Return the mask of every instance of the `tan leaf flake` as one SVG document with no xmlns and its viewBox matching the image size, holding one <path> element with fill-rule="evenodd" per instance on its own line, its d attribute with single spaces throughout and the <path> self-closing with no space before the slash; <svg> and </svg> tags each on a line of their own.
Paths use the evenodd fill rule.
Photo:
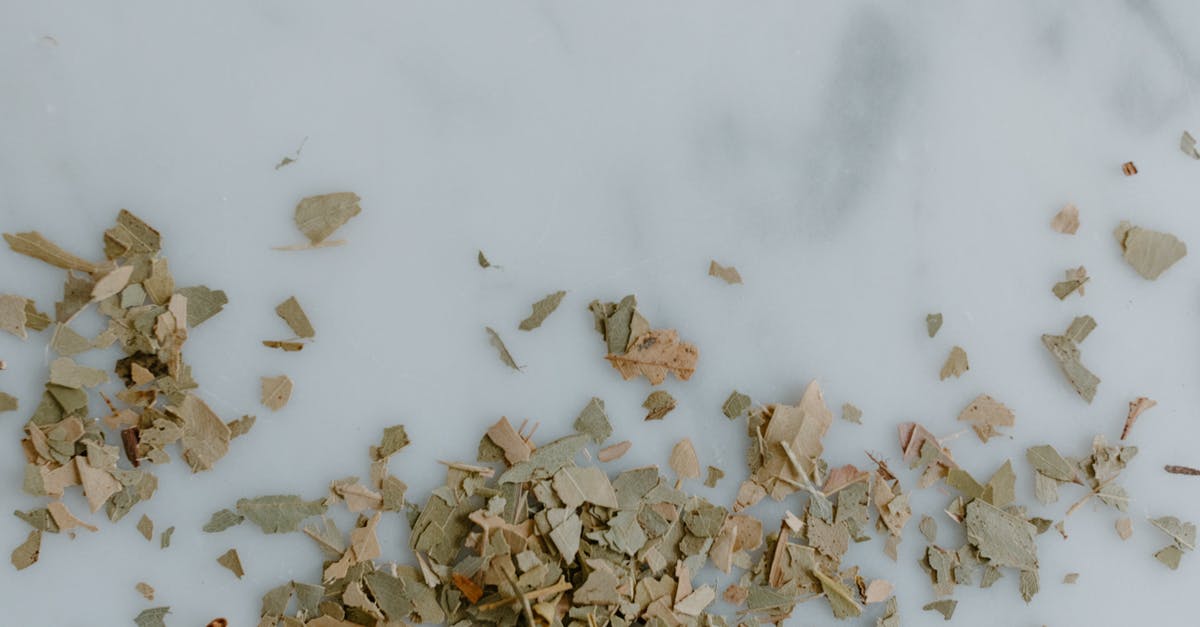
<svg viewBox="0 0 1200 627">
<path fill-rule="evenodd" d="M 1066 205 L 1056 214 L 1051 223 L 1052 228 L 1059 233 L 1068 234 L 1075 234 L 1080 225 L 1079 216 L 1079 208 L 1075 205 L 1070 203 Z"/>
<path fill-rule="evenodd" d="M 296 206 L 294 218 L 297 227 L 309 240 L 311 247 L 321 245 L 331 235 L 349 220 L 361 212 L 359 195 L 351 192 L 340 192 L 303 198 Z"/>
<path fill-rule="evenodd" d="M 134 266 L 119 266 L 95 282 L 92 290 L 91 297 L 93 301 L 100 301 L 114 296 L 122 291 L 128 284 L 134 270 Z"/>
<path fill-rule="evenodd" d="M 889 581 L 881 579 L 875 579 L 868 584 L 864 596 L 864 603 L 871 604 L 886 601 L 892 594 L 893 590 L 893 586 Z"/>
<path fill-rule="evenodd" d="M 209 407 L 204 401 L 192 394 L 187 394 L 177 411 L 184 423 L 181 444 L 183 457 L 193 472 L 197 472 L 210 469 L 215 462 L 225 455 L 228 451 L 231 434 L 229 427 Z"/>
<path fill-rule="evenodd" d="M 54 501 L 46 505 L 50 514 L 61 531 L 68 531 L 77 527 L 81 527 L 94 532 L 99 529 L 73 516 L 66 505 L 60 501 Z"/>
<path fill-rule="evenodd" d="M 519 434 L 508 421 L 506 417 L 502 417 L 499 421 L 490 427 L 487 432 L 487 437 L 503 451 L 506 460 L 510 466 L 528 460 L 533 449 L 532 445 Z"/>
<path fill-rule="evenodd" d="M 292 296 L 275 307 L 275 311 L 280 318 L 283 319 L 296 336 L 303 338 L 311 338 L 315 336 L 315 331 L 308 317 L 294 296 Z"/>
<path fill-rule="evenodd" d="M 1172 234 L 1156 231 L 1134 226 L 1127 221 L 1122 221 L 1113 233 L 1122 249 L 1124 258 L 1144 279 L 1155 280 L 1167 269 L 1187 255 L 1187 245 Z"/>
<path fill-rule="evenodd" d="M 597 456 L 598 461 L 606 463 L 613 461 L 621 457 L 628 452 L 632 445 L 631 441 L 627 440 L 606 447 L 598 451 Z"/>
<path fill-rule="evenodd" d="M 657 390 L 649 394 L 641 406 L 649 411 L 644 419 L 645 421 L 656 420 L 660 420 L 668 413 L 676 408 L 677 402 L 675 398 L 668 392 L 664 390 Z"/>
<path fill-rule="evenodd" d="M 654 385 L 662 383 L 670 372 L 681 380 L 688 380 L 694 372 L 699 351 L 693 344 L 680 341 L 676 330 L 651 330 L 636 339 L 626 353 L 621 355 L 611 353 L 606 357 L 626 381 L 639 375 L 644 376 Z"/>
<path fill-rule="evenodd" d="M 4 238 L 14 252 L 38 259 L 57 267 L 67 270 L 77 270 L 90 274 L 96 272 L 98 265 L 69 253 L 48 240 L 37 231 L 13 234 L 3 233 Z"/>
<path fill-rule="evenodd" d="M 1123 540 L 1127 540 L 1133 533 L 1132 520 L 1127 517 L 1118 519 L 1115 523 L 1115 528 L 1119 536 Z"/>
<path fill-rule="evenodd" d="M 238 554 L 235 548 L 231 548 L 216 559 L 217 563 L 229 570 L 240 580 L 244 575 L 244 571 Z"/>
<path fill-rule="evenodd" d="M 545 319 L 557 309 L 562 300 L 567 295 L 565 291 L 560 290 L 552 293 L 537 302 L 533 303 L 531 315 L 520 322 L 519 329 L 525 331 L 530 331 L 541 326 Z"/>
<path fill-rule="evenodd" d="M 683 438 L 673 448 L 669 460 L 669 466 L 680 480 L 687 479 L 700 478 L 700 465 L 694 448 L 689 438 Z"/>
<path fill-rule="evenodd" d="M 26 568 L 37 562 L 40 555 L 40 550 L 42 531 L 35 529 L 28 534 L 27 539 L 15 548 L 12 552 L 10 558 L 12 564 L 18 571 Z"/>
<path fill-rule="evenodd" d="M 735 267 L 731 266 L 726 267 L 721 265 L 714 260 L 710 260 L 710 266 L 708 272 L 709 276 L 716 277 L 721 279 L 728 284 L 742 284 L 742 279 L 738 271 Z"/>
<path fill-rule="evenodd" d="M 941 369 L 939 377 L 941 381 L 953 376 L 958 378 L 969 369 L 968 359 L 965 350 L 958 346 L 953 346 L 944 364 Z"/>
<path fill-rule="evenodd" d="M 135 588 L 147 601 L 154 601 L 155 592 L 152 586 L 144 582 L 140 582 L 136 584 Z"/>
<path fill-rule="evenodd" d="M 92 513 L 98 511 L 112 495 L 122 490 L 123 486 L 109 471 L 93 467 L 87 462 L 87 458 L 83 456 L 76 456 L 74 460 L 86 498 Z"/>
<path fill-rule="evenodd" d="M 484 327 L 489 336 L 489 342 L 497 351 L 502 362 L 514 370 L 520 371 L 521 367 L 515 361 L 497 332 L 490 327 Z"/>
<path fill-rule="evenodd" d="M 293 389 L 293 382 L 285 375 L 261 378 L 261 401 L 263 405 L 274 411 L 281 409 L 288 403 Z"/>
<path fill-rule="evenodd" d="M 1015 417 L 1012 411 L 1006 406 L 987 395 L 979 395 L 958 415 L 958 421 L 970 423 L 980 440 L 985 443 L 991 438 L 1001 434 L 996 428 L 1001 427 L 1012 427 L 1015 422 Z"/>
<path fill-rule="evenodd" d="M 27 320 L 26 306 L 27 300 L 21 296 L 5 294 L 0 296 L 0 329 L 25 340 L 27 336 L 26 330 Z"/>
<path fill-rule="evenodd" d="M 1143 412 L 1156 406 L 1157 402 L 1146 397 L 1140 397 L 1129 403 L 1129 408 L 1120 439 L 1125 440 L 1131 429 L 1138 418 Z"/>
</svg>

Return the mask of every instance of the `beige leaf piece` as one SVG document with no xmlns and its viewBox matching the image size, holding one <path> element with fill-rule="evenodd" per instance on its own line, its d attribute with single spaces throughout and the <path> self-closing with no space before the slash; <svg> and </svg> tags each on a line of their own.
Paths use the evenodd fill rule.
<svg viewBox="0 0 1200 627">
<path fill-rule="evenodd" d="M 294 219 L 298 228 L 309 239 L 311 246 L 319 245 L 349 220 L 361 213 L 360 198 L 357 194 L 350 192 L 339 192 L 303 198 L 296 207 Z"/>
<path fill-rule="evenodd" d="M 217 563 L 228 569 L 240 580 L 244 575 L 244 571 L 238 554 L 236 549 L 232 548 L 217 558 Z"/>
<path fill-rule="evenodd" d="M 261 401 L 263 405 L 274 411 L 281 409 L 288 403 L 293 389 L 293 382 L 285 375 L 261 378 Z"/>
<path fill-rule="evenodd" d="M 532 445 L 520 435 L 514 427 L 508 422 L 506 417 L 502 417 L 499 421 L 490 427 L 486 433 L 489 439 L 503 451 L 506 460 L 510 466 L 528 460 L 533 450 Z"/>
<path fill-rule="evenodd" d="M 1194 159 L 1200 160 L 1200 150 L 1197 149 L 1197 140 L 1186 130 L 1182 132 L 1180 143 L 1180 150 L 1186 155 Z"/>
<path fill-rule="evenodd" d="M 681 380 L 688 380 L 694 373 L 699 352 L 695 345 L 680 341 L 676 330 L 651 330 L 636 339 L 626 353 L 620 355 L 610 353 L 606 358 L 626 381 L 639 375 L 644 376 L 654 385 L 662 383 L 670 372 Z"/>
<path fill-rule="evenodd" d="M 497 332 L 490 327 L 485 327 L 485 331 L 488 333 L 490 343 L 497 351 L 502 362 L 514 370 L 520 371 L 521 367 L 515 361 Z"/>
<path fill-rule="evenodd" d="M 60 501 L 54 501 L 46 505 L 49 511 L 51 516 L 61 531 L 68 531 L 77 527 L 81 527 L 93 532 L 98 531 L 98 528 L 83 521 L 75 517 L 69 510 L 65 504 Z"/>
<path fill-rule="evenodd" d="M 519 329 L 525 331 L 530 331 L 541 326 L 545 319 L 557 309 L 566 294 L 565 291 L 559 290 L 532 304 L 532 311 L 530 315 L 519 324 Z"/>
<path fill-rule="evenodd" d="M 1066 280 L 1057 283 L 1052 287 L 1052 291 L 1059 300 L 1063 300 L 1072 293 L 1078 292 L 1081 297 L 1085 294 L 1085 285 L 1090 279 L 1084 266 L 1080 266 L 1077 268 L 1069 269 L 1065 271 Z"/>
<path fill-rule="evenodd" d="M 136 584 L 135 588 L 147 601 L 154 601 L 155 592 L 152 586 L 144 582 L 140 582 Z"/>
<path fill-rule="evenodd" d="M 30 532 L 26 540 L 19 545 L 12 551 L 10 559 L 12 564 L 18 571 L 26 568 L 37 562 L 40 555 L 40 550 L 42 531 L 35 529 Z"/>
<path fill-rule="evenodd" d="M 91 297 L 93 301 L 101 301 L 116 295 L 122 291 L 128 284 L 134 270 L 134 266 L 119 266 L 98 280 L 97 280 L 92 289 Z"/>
<path fill-rule="evenodd" d="M 143 514 L 137 523 L 136 527 L 140 534 L 149 542 L 153 536 L 154 525 L 152 520 L 147 515 Z"/>
<path fill-rule="evenodd" d="M 1122 541 L 1127 540 L 1133 533 L 1132 521 L 1129 517 L 1118 519 L 1115 523 L 1115 528 Z"/>
<path fill-rule="evenodd" d="M 181 445 L 184 459 L 194 473 L 210 469 L 215 462 L 225 455 L 228 451 L 231 434 L 229 427 L 221 419 L 204 401 L 191 394 L 186 394 L 178 412 L 184 423 Z"/>
<path fill-rule="evenodd" d="M 112 495 L 122 490 L 123 486 L 109 471 L 92 467 L 86 460 L 85 456 L 76 456 L 74 460 L 86 498 L 92 513 L 98 511 Z"/>
<path fill-rule="evenodd" d="M 689 438 L 683 438 L 673 448 L 669 460 L 669 465 L 675 473 L 678 479 L 687 479 L 700 478 L 700 465 L 693 445 Z"/>
<path fill-rule="evenodd" d="M 2 235 L 14 252 L 38 259 L 57 267 L 68 270 L 77 270 L 90 274 L 95 272 L 98 268 L 96 264 L 71 254 L 48 240 L 37 231 Z"/>
<path fill-rule="evenodd" d="M 644 419 L 645 421 L 660 420 L 668 413 L 676 408 L 677 402 L 675 398 L 668 392 L 664 390 L 657 390 L 649 394 L 641 406 L 649 411 Z"/>
<path fill-rule="evenodd" d="M 729 284 L 743 284 L 742 279 L 738 271 L 735 267 L 731 266 L 726 267 L 721 265 L 714 260 L 711 260 L 708 275 L 719 278 Z"/>
<path fill-rule="evenodd" d="M 315 331 L 308 317 L 294 296 L 293 296 L 276 306 L 275 310 L 278 316 L 283 319 L 288 326 L 298 337 L 305 338 L 311 338 L 315 336 Z"/>
<path fill-rule="evenodd" d="M 1156 280 L 1163 272 L 1185 256 L 1187 252 L 1186 244 L 1171 234 L 1134 226 L 1127 221 L 1122 221 L 1114 231 L 1114 235 L 1122 249 L 1125 260 L 1145 279 Z"/>
<path fill-rule="evenodd" d="M 893 589 L 893 584 L 886 580 L 880 579 L 875 579 L 867 586 L 864 598 L 865 603 L 870 604 L 886 601 L 892 595 Z"/>
<path fill-rule="evenodd" d="M 107 375 L 104 371 L 79 365 L 68 357 L 59 357 L 50 364 L 50 383 L 73 389 L 79 389 L 87 387 L 94 387 L 107 381 Z"/>
<path fill-rule="evenodd" d="M 944 380 L 952 376 L 958 378 L 969 369 L 968 359 L 965 350 L 958 346 L 953 346 L 940 372 L 940 380 Z"/>
<path fill-rule="evenodd" d="M 627 440 L 611 445 L 602 449 L 597 452 L 597 459 L 601 462 L 607 463 L 615 460 L 626 454 L 630 449 L 632 445 L 631 441 Z"/>
<path fill-rule="evenodd" d="M 958 416 L 958 421 L 970 423 L 981 441 L 985 443 L 991 438 L 1001 434 L 996 427 L 1010 427 L 1014 425 L 1015 417 L 1012 411 L 1006 406 L 987 395 L 980 395 L 971 402 Z"/>
<path fill-rule="evenodd" d="M 1138 397 L 1137 399 L 1129 403 L 1129 408 L 1127 416 L 1120 439 L 1125 440 L 1131 429 L 1138 418 L 1143 412 L 1157 405 L 1157 402 L 1146 397 Z"/>
<path fill-rule="evenodd" d="M 1056 214 L 1051 223 L 1052 228 L 1059 233 L 1068 234 L 1075 234 L 1080 225 L 1079 216 L 1079 209 L 1073 204 L 1067 204 Z"/>
<path fill-rule="evenodd" d="M 0 413 L 10 411 L 14 411 L 18 409 L 18 399 L 4 392 L 0 392 Z"/>
<path fill-rule="evenodd" d="M 27 320 L 26 306 L 27 299 L 21 296 L 4 294 L 0 296 L 0 329 L 25 340 L 27 336 L 26 330 Z"/>
</svg>

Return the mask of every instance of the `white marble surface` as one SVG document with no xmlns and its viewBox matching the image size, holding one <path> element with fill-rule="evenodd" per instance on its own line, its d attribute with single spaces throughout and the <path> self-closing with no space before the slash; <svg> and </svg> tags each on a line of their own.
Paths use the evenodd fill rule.
<svg viewBox="0 0 1200 627">
<path fill-rule="evenodd" d="M 418 496 L 441 480 L 435 459 L 471 459 L 479 430 L 502 415 L 541 421 L 540 436 L 558 436 L 592 394 L 606 399 L 619 436 L 637 441 L 618 467 L 664 462 L 672 441 L 692 436 L 703 463 L 722 464 L 730 475 L 712 497 L 725 500 L 744 475 L 742 426 L 720 416 L 719 404 L 733 386 L 761 401 L 795 402 L 808 379 L 819 378 L 833 407 L 850 400 L 865 410 L 864 426 L 836 422 L 825 442 L 831 463 L 862 463 L 864 448 L 896 459 L 895 424 L 915 419 L 944 434 L 968 400 L 985 391 L 1016 409 L 1014 437 L 983 445 L 968 434 L 952 446 L 969 471 L 986 476 L 1006 457 L 1016 457 L 1021 500 L 1042 516 L 1060 518 L 1068 503 L 1037 507 L 1023 448 L 1044 442 L 1081 455 L 1096 432 L 1117 436 L 1128 400 L 1144 394 L 1160 401 L 1134 431 L 1141 453 L 1126 474 L 1136 535 L 1122 543 L 1113 531 L 1114 511 L 1088 506 L 1070 518 L 1068 542 L 1051 532 L 1039 538 L 1044 592 L 1025 606 L 1010 574 L 989 590 L 960 588 L 957 623 L 973 625 L 1191 625 L 1200 558 L 1190 555 L 1171 573 L 1150 557 L 1167 540 L 1141 519 L 1166 514 L 1200 520 L 1200 480 L 1164 475 L 1163 463 L 1199 464 L 1197 263 L 1190 257 L 1151 284 L 1124 265 L 1109 232 L 1123 218 L 1200 243 L 1200 166 L 1176 148 L 1182 129 L 1200 130 L 1198 5 L 1183 2 L 819 3 L 110 2 L 6 1 L 0 7 L 0 229 L 40 230 L 71 249 L 99 257 L 99 232 L 126 206 L 158 226 L 179 281 L 224 288 L 232 300 L 225 312 L 195 331 L 187 353 L 207 399 L 226 417 L 256 411 L 260 422 L 212 472 L 195 476 L 164 466 L 159 496 L 120 523 L 73 539 L 47 536 L 39 564 L 21 573 L 0 567 L 0 623 L 15 625 L 125 625 L 145 605 L 133 584 L 150 581 L 175 625 L 200 625 L 221 614 L 238 627 L 254 624 L 260 594 L 283 579 L 316 577 L 319 553 L 299 536 L 268 536 L 246 526 L 213 536 L 198 530 L 210 513 L 242 496 L 284 491 L 319 496 L 330 479 L 367 472 L 366 449 L 385 425 L 404 421 L 415 442 L 392 466 Z M 666 384 L 681 406 L 662 423 L 641 424 L 645 382 L 623 382 L 603 361 L 585 304 L 634 292 L 655 325 L 675 327 L 703 351 L 695 378 Z M 23 342 L 0 336 L 0 388 L 21 397 L 22 412 L 0 416 L 0 509 L 28 508 L 38 502 L 20 493 L 20 428 L 46 374 L 45 335 Z M 268 249 L 297 241 L 290 210 L 302 196 L 344 189 L 361 193 L 365 212 L 343 230 L 349 246 L 302 254 Z M 934 625 L 914 520 L 895 564 L 882 557 L 880 540 L 853 547 L 848 560 L 897 583 L 905 625 Z M 1100 322 L 1082 351 L 1103 382 L 1091 406 L 1074 396 L 1037 340 L 1085 312 Z M 310 311 L 318 341 L 299 355 L 268 351 L 257 342 L 284 332 L 271 307 L 293 292 Z M 0 254 L 0 290 L 53 302 L 62 273 L 5 251 Z M 292 404 L 275 414 L 257 406 L 258 376 L 283 372 L 297 382 Z M 560 287 L 570 291 L 561 310 L 531 334 L 515 330 L 531 301 Z M 1094 277 L 1085 297 L 1058 302 L 1048 290 L 1066 268 L 1082 264 Z M 141 511 L 178 532 L 166 552 L 142 540 L 133 527 Z M 969 351 L 972 370 L 959 380 L 937 381 L 940 363 L 955 342 Z M 1053 233 L 1047 221 L 1067 201 L 1080 206 L 1084 225 L 1074 238 Z M 507 372 L 486 342 L 484 324 L 500 329 L 525 372 Z M 704 275 L 710 257 L 739 267 L 747 284 L 732 288 Z M 386 556 L 405 559 L 403 525 L 394 516 L 383 528 Z M 213 559 L 232 545 L 240 550 L 248 575 L 238 582 Z M 800 606 L 793 624 L 830 624 L 828 607 L 820 601 Z M 24 538 L 23 522 L 0 515 L 0 542 L 6 551 Z M 931 488 L 913 497 L 917 512 L 938 512 L 949 498 Z M 946 326 L 935 340 L 924 337 L 923 317 L 931 309 L 945 312 Z M 300 161 L 278 172 L 272 165 L 308 137 Z M 484 272 L 474 265 L 478 247 L 504 269 Z M 1129 179 L 1119 169 L 1128 159 L 1142 171 Z M 959 543 L 941 513 L 944 543 Z M 1072 570 L 1082 574 L 1074 587 L 1058 583 Z"/>
</svg>

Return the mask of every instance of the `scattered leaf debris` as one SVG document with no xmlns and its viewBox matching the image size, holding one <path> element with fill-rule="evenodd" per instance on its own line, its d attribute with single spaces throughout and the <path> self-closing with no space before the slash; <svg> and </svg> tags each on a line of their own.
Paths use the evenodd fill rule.
<svg viewBox="0 0 1200 627">
<path fill-rule="evenodd" d="M 500 359 L 504 364 L 517 371 L 521 371 L 522 367 L 518 365 L 515 361 L 497 332 L 492 327 L 485 327 L 485 331 L 488 333 L 490 343 L 497 351 Z"/>
<path fill-rule="evenodd" d="M 1059 365 L 1060 369 L 1080 396 L 1089 403 L 1093 400 L 1101 379 L 1081 364 L 1078 344 L 1083 341 L 1097 325 L 1092 316 L 1084 315 L 1075 318 L 1065 332 L 1061 335 L 1044 334 L 1041 341 Z"/>
<path fill-rule="evenodd" d="M 297 149 L 290 155 L 286 155 L 276 164 L 274 168 L 276 171 L 297 161 L 307 141 L 308 137 L 304 137 Z"/>
<path fill-rule="evenodd" d="M 541 326 L 545 319 L 557 309 L 566 294 L 562 289 L 546 296 L 532 305 L 532 313 L 519 324 L 519 329 L 525 331 L 530 331 Z"/>
<path fill-rule="evenodd" d="M 154 524 L 150 518 L 144 514 L 143 514 L 136 525 L 139 532 L 147 541 L 151 541 L 153 537 Z"/>
<path fill-rule="evenodd" d="M 1180 141 L 1180 150 L 1186 155 L 1194 159 L 1200 160 L 1200 150 L 1197 149 L 1196 140 L 1189 132 L 1185 130 L 1182 133 Z"/>
<path fill-rule="evenodd" d="M 25 541 L 20 544 L 12 551 L 10 559 L 14 567 L 18 570 L 22 570 L 37 562 L 40 554 L 42 534 L 42 530 L 34 529 L 28 535 Z"/>
<path fill-rule="evenodd" d="M 1133 531 L 1131 518 L 1126 517 L 1118 519 L 1115 523 L 1115 528 L 1122 541 L 1126 540 L 1132 536 Z"/>
<path fill-rule="evenodd" d="M 1069 203 L 1060 210 L 1051 221 L 1052 228 L 1059 233 L 1072 235 L 1076 233 L 1080 225 L 1079 214 L 1079 210 L 1077 206 Z"/>
<path fill-rule="evenodd" d="M 480 268 L 486 269 L 493 266 L 484 254 L 482 250 L 478 250 L 477 257 L 477 262 Z"/>
<path fill-rule="evenodd" d="M 1129 403 L 1129 408 L 1120 439 L 1123 440 L 1127 438 L 1134 424 L 1143 412 L 1156 406 L 1157 402 L 1146 397 L 1140 397 Z"/>
<path fill-rule="evenodd" d="M 138 582 L 135 587 L 136 591 L 144 597 L 148 601 L 153 601 L 155 594 L 154 588 L 145 582 Z"/>
<path fill-rule="evenodd" d="M 1172 543 L 1155 553 L 1154 557 L 1172 570 L 1176 570 L 1184 553 L 1192 551 L 1195 547 L 1196 539 L 1196 526 L 1192 523 L 1183 521 L 1173 516 L 1167 516 L 1149 520 L 1153 525 L 1172 539 Z"/>
<path fill-rule="evenodd" d="M 719 278 L 728 284 L 743 284 L 742 278 L 736 268 L 732 266 L 723 266 L 711 259 L 708 272 L 709 276 Z"/>
<path fill-rule="evenodd" d="M 957 605 L 957 600 L 950 599 L 936 601 L 923 605 L 922 609 L 926 611 L 935 611 L 941 614 L 945 621 L 950 621 L 953 615 Z"/>
<path fill-rule="evenodd" d="M 160 534 L 160 549 L 165 549 L 169 547 L 171 542 L 172 537 L 175 530 L 174 526 L 169 527 Z"/>
<path fill-rule="evenodd" d="M 953 346 L 946 360 L 941 369 L 939 376 L 940 380 L 944 380 L 952 376 L 958 378 L 969 369 L 969 365 L 967 355 L 964 349 L 956 345 L 957 346 Z"/>
<path fill-rule="evenodd" d="M 1068 573 L 1064 576 L 1063 583 L 1066 584 L 1074 584 L 1078 581 L 1079 573 Z"/>
<path fill-rule="evenodd" d="M 1013 426 L 1015 422 L 1015 415 L 1008 407 L 989 396 L 981 394 L 963 409 L 957 418 L 961 422 L 971 423 L 973 429 L 981 441 L 985 443 L 991 438 L 1003 434 L 996 428 Z"/>
<path fill-rule="evenodd" d="M 857 407 L 850 403 L 844 403 L 842 407 L 842 414 L 841 416 L 844 421 L 856 424 L 861 424 L 862 411 Z"/>
<path fill-rule="evenodd" d="M 1187 254 L 1187 245 L 1172 234 L 1137 227 L 1126 221 L 1122 221 L 1114 231 L 1114 235 L 1123 252 L 1124 259 L 1145 279 L 1154 280 Z"/>
<path fill-rule="evenodd" d="M 664 390 L 658 390 L 650 393 L 645 400 L 642 405 L 648 412 L 644 419 L 645 421 L 660 420 L 668 413 L 675 409 L 677 404 L 676 399 L 668 392 Z"/>
</svg>

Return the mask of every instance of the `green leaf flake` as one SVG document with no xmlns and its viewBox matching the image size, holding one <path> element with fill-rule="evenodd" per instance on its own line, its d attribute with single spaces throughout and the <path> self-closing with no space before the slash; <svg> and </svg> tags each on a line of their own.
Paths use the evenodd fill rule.
<svg viewBox="0 0 1200 627">
<path fill-rule="evenodd" d="M 283 319 L 296 336 L 303 338 L 311 338 L 315 336 L 315 331 L 308 317 L 294 296 L 292 296 L 275 307 L 275 311 L 280 318 Z"/>
<path fill-rule="evenodd" d="M 134 618 L 134 622 L 137 627 L 166 627 L 164 620 L 165 615 L 171 612 L 169 606 L 150 608 L 142 611 Z"/>
<path fill-rule="evenodd" d="M 372 447 L 371 452 L 372 459 L 377 460 L 385 459 L 398 452 L 410 444 L 404 425 L 400 424 L 385 428 L 382 437 L 380 447 Z"/>
<path fill-rule="evenodd" d="M 57 323 L 53 334 L 50 341 L 50 348 L 61 356 L 68 357 L 93 349 L 92 342 L 75 331 L 71 327 L 61 323 Z"/>
<path fill-rule="evenodd" d="M 1154 554 L 1155 559 L 1167 566 L 1172 570 L 1177 570 L 1184 552 L 1175 545 L 1168 545 Z"/>
<path fill-rule="evenodd" d="M 650 393 L 641 406 L 648 410 L 645 421 L 656 420 L 660 420 L 668 413 L 675 409 L 677 404 L 676 400 L 670 393 L 663 390 L 660 390 Z"/>
<path fill-rule="evenodd" d="M 51 362 L 50 369 L 50 383 L 73 389 L 80 389 L 86 387 L 94 387 L 104 383 L 108 380 L 107 373 L 101 370 L 78 365 L 68 357 L 60 357 Z"/>
<path fill-rule="evenodd" d="M 1173 539 L 1177 547 L 1184 551 L 1190 551 L 1195 548 L 1196 538 L 1196 527 L 1193 523 L 1180 521 L 1177 517 L 1171 516 L 1166 516 L 1149 520 L 1152 524 Z"/>
<path fill-rule="evenodd" d="M 17 398 L 3 392 L 0 392 L 0 413 L 17 410 L 19 404 Z"/>
<path fill-rule="evenodd" d="M 207 533 L 214 533 L 221 532 L 244 521 L 245 517 L 229 509 L 223 509 L 212 514 L 209 521 L 203 526 L 202 530 Z"/>
<path fill-rule="evenodd" d="M 575 419 L 573 427 L 576 431 L 587 435 L 598 444 L 602 443 L 611 436 L 613 429 L 606 413 L 604 401 L 597 397 L 592 397 Z"/>
<path fill-rule="evenodd" d="M 154 524 L 147 515 L 143 514 L 136 525 L 138 532 L 148 541 L 152 540 Z"/>
<path fill-rule="evenodd" d="M 300 523 L 308 517 L 324 514 L 327 508 L 323 501 L 305 501 L 297 495 L 269 495 L 250 499 L 244 498 L 239 500 L 236 505 L 237 512 L 261 528 L 264 533 L 270 534 L 296 531 Z"/>
<path fill-rule="evenodd" d="M 957 605 L 957 600 L 951 599 L 945 599 L 928 603 L 921 608 L 926 611 L 935 611 L 939 613 L 943 616 L 944 621 L 950 621 L 953 615 Z"/>
<path fill-rule="evenodd" d="M 969 541 L 979 549 L 980 556 L 988 559 L 993 565 L 1017 568 L 1021 570 L 1033 571 L 1037 569 L 1036 545 L 1034 539 L 1037 531 L 1033 525 L 1021 519 L 979 499 L 967 503 L 964 523 Z"/>
<path fill-rule="evenodd" d="M 160 536 L 160 549 L 165 549 L 169 547 L 171 542 L 171 539 L 175 530 L 175 526 L 171 526 L 164 530 Z"/>
<path fill-rule="evenodd" d="M 734 389 L 723 404 L 722 409 L 723 414 L 730 420 L 735 419 L 746 413 L 752 403 L 751 398 L 747 395 L 743 394 Z"/>
<path fill-rule="evenodd" d="M 244 570 L 240 561 L 240 558 L 235 548 L 231 548 L 216 559 L 217 563 L 229 570 L 240 580 L 244 575 Z"/>
<path fill-rule="evenodd" d="M 532 305 L 532 314 L 519 324 L 519 329 L 525 331 L 530 331 L 541 326 L 545 319 L 558 308 L 562 300 L 567 295 L 565 291 L 560 290 L 550 294 Z"/>
<path fill-rule="evenodd" d="M 211 289 L 206 286 L 198 286 L 179 288 L 176 293 L 180 294 L 187 298 L 187 328 L 194 328 L 221 312 L 228 299 L 224 291 Z"/>
<path fill-rule="evenodd" d="M 297 227 L 308 239 L 312 246 L 320 245 L 332 234 L 349 220 L 361 212 L 360 197 L 352 192 L 339 192 L 303 198 L 296 206 L 294 220 Z"/>
<path fill-rule="evenodd" d="M 1076 480 L 1074 468 L 1050 445 L 1041 445 L 1027 449 L 1026 458 L 1036 471 L 1051 479 L 1064 482 L 1072 482 Z"/>
<path fill-rule="evenodd" d="M 141 255 L 158 253 L 161 248 L 161 237 L 160 233 L 128 210 L 122 209 L 118 214 L 115 225 L 104 232 L 105 252 L 108 259 L 114 259 L 131 255 Z"/>
<path fill-rule="evenodd" d="M 842 420 L 856 424 L 861 424 L 862 411 L 854 405 L 850 403 L 844 403 L 842 407 Z"/>
<path fill-rule="evenodd" d="M 497 332 L 492 327 L 484 327 L 489 336 L 489 340 L 491 344 L 498 352 L 500 360 L 514 370 L 520 371 L 522 366 L 518 366 Z"/>
<path fill-rule="evenodd" d="M 857 602 L 849 589 L 845 585 L 823 573 L 818 569 L 814 569 L 811 574 L 819 580 L 822 589 L 831 606 L 835 618 L 840 619 L 859 616 L 862 612 L 862 608 Z"/>
<path fill-rule="evenodd" d="M 943 322 L 943 315 L 940 313 L 931 313 L 926 315 L 926 323 L 927 333 L 930 338 L 934 338 L 942 326 Z"/>
<path fill-rule="evenodd" d="M 577 434 L 562 438 L 538 448 L 531 454 L 528 461 L 520 462 L 500 475 L 498 479 L 498 484 L 515 483 L 523 483 L 535 478 L 542 479 L 548 478 L 561 468 L 573 463 L 575 458 L 583 448 L 590 436 L 584 434 Z"/>
<path fill-rule="evenodd" d="M 37 231 L 13 234 L 3 233 L 4 238 L 14 252 L 38 259 L 54 266 L 67 270 L 77 270 L 89 274 L 94 273 L 98 269 L 97 265 L 68 252 L 48 240 Z"/>
<path fill-rule="evenodd" d="M 491 267 L 492 265 L 481 250 L 479 250 L 477 256 L 477 262 L 480 268 L 484 268 L 485 269 Z"/>
</svg>

